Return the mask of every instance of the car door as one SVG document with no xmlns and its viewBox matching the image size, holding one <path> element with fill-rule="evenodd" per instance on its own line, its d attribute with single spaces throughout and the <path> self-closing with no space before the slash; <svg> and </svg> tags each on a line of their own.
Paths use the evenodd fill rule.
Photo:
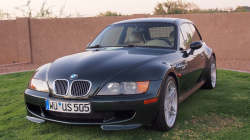
<svg viewBox="0 0 250 140">
<path fill-rule="evenodd" d="M 178 31 L 179 40 L 178 40 L 180 45 L 180 49 L 176 51 L 174 61 L 173 67 L 174 67 L 177 73 L 177 78 L 179 82 L 178 89 L 179 96 L 180 95 L 184 93 L 188 88 L 187 84 L 188 82 L 188 70 L 186 58 L 186 54 L 185 49 L 186 51 L 185 42 L 185 41 L 182 34 L 181 30 Z"/>
<path fill-rule="evenodd" d="M 188 79 L 187 86 L 188 88 L 192 88 L 194 86 L 199 82 L 200 82 L 201 76 L 203 70 L 205 65 L 204 52 L 204 47 L 200 47 L 202 48 L 195 50 L 193 54 L 189 54 L 186 59 L 187 63 L 188 71 Z M 191 43 L 195 41 L 201 41 L 201 39 L 195 27 L 192 23 L 185 23 L 181 25 L 181 30 L 183 37 L 184 38 L 187 52 L 188 53 L 191 51 L 190 46 Z"/>
<path fill-rule="evenodd" d="M 174 61 L 173 66 L 175 70 L 177 73 L 177 78 L 179 82 L 178 89 L 179 92 L 177 93 L 180 95 L 184 93 L 188 88 L 187 84 L 188 82 L 188 70 L 186 58 L 184 56 L 182 51 L 177 51 L 174 56 L 175 63 Z"/>
</svg>

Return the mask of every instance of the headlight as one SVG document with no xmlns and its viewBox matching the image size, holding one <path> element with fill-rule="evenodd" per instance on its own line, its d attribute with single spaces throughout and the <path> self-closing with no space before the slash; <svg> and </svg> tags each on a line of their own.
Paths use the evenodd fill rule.
<svg viewBox="0 0 250 140">
<path fill-rule="evenodd" d="M 135 93 L 137 89 L 137 85 L 136 82 L 124 82 L 124 90 L 128 93 Z"/>
<path fill-rule="evenodd" d="M 45 81 L 32 78 L 29 84 L 29 89 L 30 89 L 43 92 L 47 92 L 48 94 L 49 91 L 47 83 Z"/>
<path fill-rule="evenodd" d="M 149 84 L 149 81 L 144 81 L 142 82 L 120 82 L 122 83 L 113 82 L 106 84 L 101 90 L 98 94 L 99 95 L 114 95 L 131 94 L 141 94 L 146 92 L 148 88 Z"/>
<path fill-rule="evenodd" d="M 119 92 L 120 88 L 120 84 L 118 83 L 109 83 L 108 85 L 107 83 L 107 88 L 109 91 L 114 93 Z"/>
</svg>

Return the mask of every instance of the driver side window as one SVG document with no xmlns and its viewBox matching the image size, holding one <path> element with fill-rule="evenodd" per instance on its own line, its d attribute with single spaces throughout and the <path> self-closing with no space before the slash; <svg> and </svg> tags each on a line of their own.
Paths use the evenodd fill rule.
<svg viewBox="0 0 250 140">
<path fill-rule="evenodd" d="M 200 35 L 198 33 L 196 29 L 193 24 L 189 24 L 193 33 L 193 40 L 196 41 L 201 41 Z"/>
<path fill-rule="evenodd" d="M 193 41 L 193 33 L 188 23 L 185 23 L 181 25 L 180 28 L 180 48 L 182 48 L 184 50 L 190 49 L 190 45 Z"/>
</svg>

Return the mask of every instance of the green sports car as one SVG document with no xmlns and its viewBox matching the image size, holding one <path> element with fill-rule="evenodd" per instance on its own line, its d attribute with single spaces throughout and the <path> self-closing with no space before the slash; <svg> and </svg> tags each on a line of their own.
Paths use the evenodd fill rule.
<svg viewBox="0 0 250 140">
<path fill-rule="evenodd" d="M 194 23 L 186 19 L 168 18 L 142 18 L 122 21 L 109 25 L 87 46 L 86 51 L 76 54 L 63 57 L 56 60 L 52 63 L 46 64 L 37 69 L 33 75 L 27 88 L 24 95 L 27 112 L 26 118 L 31 121 L 38 123 L 43 123 L 47 121 L 65 124 L 82 125 L 99 125 L 104 130 L 118 130 L 133 129 L 142 126 L 146 126 L 161 131 L 167 131 L 174 127 L 177 115 L 178 104 L 202 86 L 205 88 L 213 89 L 216 85 L 216 57 L 214 51 L 206 45 Z"/>
</svg>

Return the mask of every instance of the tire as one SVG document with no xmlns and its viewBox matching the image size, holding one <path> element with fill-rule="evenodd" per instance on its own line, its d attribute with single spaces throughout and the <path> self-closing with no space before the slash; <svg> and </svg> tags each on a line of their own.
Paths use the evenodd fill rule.
<svg viewBox="0 0 250 140">
<path fill-rule="evenodd" d="M 169 76 L 168 76 L 164 84 L 164 87 L 162 87 L 161 95 L 159 101 L 159 105 L 157 114 L 152 124 L 152 127 L 157 130 L 159 131 L 163 131 L 163 132 L 171 130 L 174 127 L 177 115 L 178 103 L 177 87 L 176 82 L 173 77 Z"/>
<path fill-rule="evenodd" d="M 210 63 L 209 72 L 207 77 L 206 82 L 205 82 L 203 87 L 207 89 L 214 89 L 216 86 L 217 78 L 217 74 L 216 61 L 215 57 L 212 55 L 210 59 Z"/>
</svg>

